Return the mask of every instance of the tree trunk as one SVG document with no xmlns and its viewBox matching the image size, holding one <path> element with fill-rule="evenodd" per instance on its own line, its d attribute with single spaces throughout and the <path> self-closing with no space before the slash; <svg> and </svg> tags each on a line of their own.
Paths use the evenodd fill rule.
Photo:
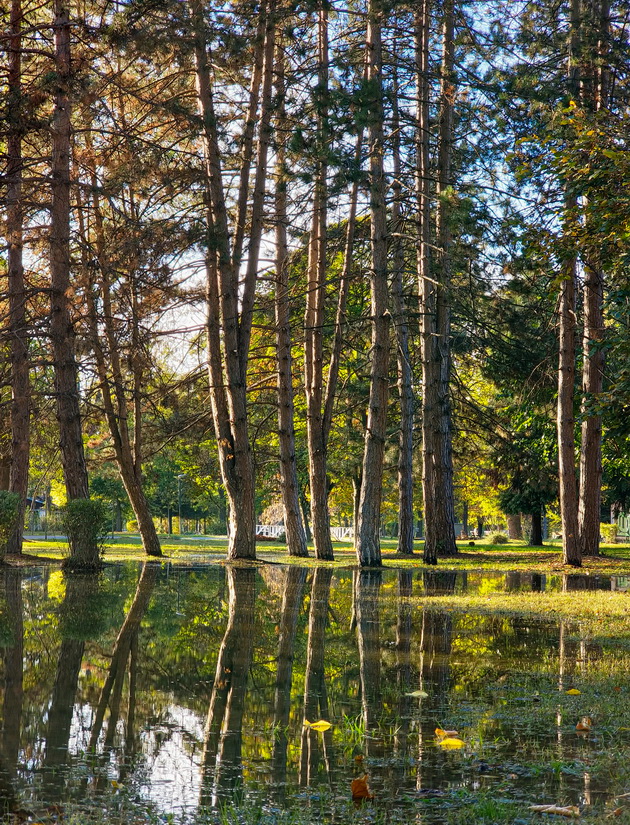
<svg viewBox="0 0 630 825">
<path fill-rule="evenodd" d="M 392 206 L 393 253 L 392 304 L 397 346 L 398 390 L 400 409 L 400 422 L 398 460 L 398 500 L 399 520 L 397 552 L 404 555 L 414 554 L 413 457 L 414 400 L 409 345 L 409 330 L 407 309 L 404 298 L 404 277 L 405 266 L 403 242 L 402 189 L 402 174 L 400 152 L 400 123 L 398 107 L 398 80 L 396 67 L 394 69 L 394 84 L 392 100 L 392 128 L 393 182 L 394 200 Z"/>
<path fill-rule="evenodd" d="M 70 38 L 69 10 L 62 0 L 56 0 L 54 25 L 56 90 L 52 126 L 52 161 L 51 170 L 52 196 L 50 238 L 51 303 L 50 316 L 50 335 L 52 344 L 57 417 L 59 425 L 60 447 L 65 482 L 68 499 L 89 499 L 88 478 L 83 445 L 78 385 L 78 372 L 75 354 L 75 332 L 71 317 L 70 260 L 70 182 L 71 106 L 69 94 L 71 79 Z M 90 546 L 71 546 L 71 562 L 74 568 L 82 566 L 97 567 L 100 563 L 97 543 L 95 539 Z"/>
<path fill-rule="evenodd" d="M 518 540 L 523 538 L 523 534 L 521 518 L 520 514 L 507 514 L 508 538 Z"/>
<path fill-rule="evenodd" d="M 21 554 L 28 481 L 30 438 L 30 395 L 28 333 L 26 314 L 26 292 L 24 280 L 23 257 L 22 145 L 23 125 L 21 75 L 22 33 L 22 13 L 21 0 L 12 0 L 10 14 L 8 85 L 6 187 L 6 209 L 7 267 L 9 310 L 8 335 L 10 342 L 11 392 L 11 456 L 9 490 L 19 495 L 19 512 L 13 532 L 8 539 L 6 551 L 10 554 Z"/>
<path fill-rule="evenodd" d="M 416 194 L 418 219 L 417 236 L 417 265 L 421 338 L 420 342 L 422 371 L 422 408 L 421 419 L 422 441 L 422 475 L 424 526 L 424 542 L 423 561 L 428 564 L 437 564 L 437 546 L 435 541 L 427 542 L 427 524 L 435 525 L 434 434 L 433 421 L 437 407 L 437 387 L 434 367 L 435 329 L 435 285 L 430 273 L 430 258 L 431 238 L 430 227 L 431 203 L 429 141 L 430 133 L 429 103 L 430 99 L 430 82 L 428 65 L 430 29 L 430 0 L 419 0 L 415 19 L 415 56 L 417 125 L 416 142 Z"/>
<path fill-rule="evenodd" d="M 277 177 L 275 199 L 276 212 L 275 305 L 277 362 L 278 424 L 281 485 L 284 510 L 284 522 L 289 556 L 308 557 L 306 537 L 301 515 L 296 459 L 294 419 L 294 404 L 290 320 L 290 300 L 288 270 L 287 220 L 287 178 L 285 168 L 285 148 L 282 142 L 277 147 Z M 278 133 L 286 128 L 286 114 L 284 102 L 284 58 L 281 45 L 277 48 L 276 65 L 276 93 L 278 109 Z"/>
<path fill-rule="evenodd" d="M 454 506 L 450 388 L 450 290 L 451 286 L 449 189 L 451 181 L 455 79 L 454 74 L 454 0 L 446 0 L 444 8 L 438 144 L 436 227 L 436 259 L 433 271 L 435 282 L 430 288 L 433 293 L 423 308 L 424 313 L 435 314 L 435 319 L 424 332 L 424 337 L 428 336 L 425 368 L 427 380 L 423 413 L 423 436 L 429 434 L 430 451 L 426 451 L 426 461 L 434 464 L 425 473 L 433 487 L 428 496 L 432 512 L 425 512 L 425 560 L 433 564 L 440 557 L 458 556 L 454 527 Z"/>
<path fill-rule="evenodd" d="M 543 546 L 542 523 L 542 511 L 538 511 L 531 514 L 531 529 L 530 546 Z"/>
<path fill-rule="evenodd" d="M 323 418 L 323 328 L 326 291 L 327 218 L 328 88 L 328 11 L 321 3 L 318 13 L 318 57 L 316 171 L 309 253 L 304 340 L 305 388 L 307 407 L 307 436 L 309 460 L 311 522 L 316 558 L 331 561 L 334 557 L 330 532 L 330 520 L 328 506 L 327 449 Z"/>
<path fill-rule="evenodd" d="M 228 560 L 255 560 L 255 467 L 248 433 L 247 370 L 262 227 L 270 128 L 275 31 L 275 7 L 272 0 L 265 10 L 265 31 L 262 99 L 260 109 L 258 146 L 252 200 L 248 259 L 245 275 L 242 280 L 237 262 L 230 254 L 230 229 L 222 173 L 222 160 L 216 115 L 214 111 L 212 78 L 206 40 L 203 6 L 198 0 L 191 0 L 192 19 L 195 30 L 195 62 L 199 111 L 202 117 L 206 168 L 207 300 L 208 363 L 211 403 L 222 477 L 229 504 Z M 261 61 L 261 51 L 254 49 L 255 66 Z M 241 175 L 241 187 L 248 185 L 248 175 Z"/>
<path fill-rule="evenodd" d="M 359 506 L 359 520 L 356 535 L 356 549 L 358 562 L 361 567 L 381 566 L 380 529 L 383 464 L 386 435 L 389 364 L 389 334 L 387 246 L 388 242 L 387 211 L 385 191 L 382 83 L 382 52 L 381 29 L 383 10 L 379 0 L 370 0 L 368 7 L 368 20 L 366 38 L 368 88 L 372 89 L 373 98 L 369 102 L 368 118 L 370 170 L 371 266 L 370 282 L 372 331 L 369 406 L 363 458 L 361 492 Z"/>
<path fill-rule="evenodd" d="M 557 419 L 560 509 L 562 524 L 563 556 L 564 563 L 574 566 L 581 566 L 581 555 L 578 537 L 578 505 L 575 469 L 574 418 L 575 357 L 576 353 L 575 339 L 576 331 L 575 302 L 576 260 L 572 259 L 565 263 L 560 289 L 559 318 L 559 358 L 558 381 Z"/>
<path fill-rule="evenodd" d="M 115 312 L 112 304 L 110 268 L 103 229 L 103 220 L 98 193 L 99 188 L 96 173 L 96 160 L 89 145 L 90 153 L 92 200 L 92 211 L 95 237 L 94 241 L 101 279 L 87 290 L 87 308 L 86 321 L 95 361 L 105 416 L 112 440 L 117 465 L 137 522 L 145 554 L 156 557 L 162 556 L 160 543 L 142 483 L 141 430 L 142 413 L 136 399 L 133 419 L 133 435 L 129 427 L 130 418 L 128 401 L 125 389 L 127 382 L 124 375 L 115 327 Z M 80 233 L 84 240 L 84 249 L 90 249 L 91 245 L 81 204 L 78 208 Z M 133 379 L 135 400 L 139 395 L 141 378 L 136 358 Z M 134 336 L 138 338 L 138 317 L 136 301 L 132 298 Z M 97 289 L 100 296 L 103 312 L 97 310 L 94 296 Z M 84 269 L 89 272 L 88 261 L 84 259 Z M 140 343 L 137 339 L 134 349 L 140 350 Z"/>
<path fill-rule="evenodd" d="M 599 268 L 585 265 L 584 300 L 583 372 L 582 379 L 583 400 L 582 409 L 583 419 L 581 431 L 580 472 L 578 520 L 580 550 L 582 555 L 599 555 L 602 468 L 602 416 L 589 410 L 588 401 L 597 399 L 603 388 L 604 353 L 601 347 L 604 331 L 603 305 L 604 279 L 603 273 Z"/>
</svg>

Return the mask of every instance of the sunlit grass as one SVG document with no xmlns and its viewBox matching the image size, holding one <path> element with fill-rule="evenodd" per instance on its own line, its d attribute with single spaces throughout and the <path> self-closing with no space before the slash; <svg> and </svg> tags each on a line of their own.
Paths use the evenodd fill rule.
<svg viewBox="0 0 630 825">
<path fill-rule="evenodd" d="M 474 547 L 467 540 L 459 543 L 460 557 L 440 560 L 438 569 L 549 572 L 563 570 L 561 549 L 557 542 L 538 548 L 529 547 L 524 541 L 512 541 L 507 545 L 491 545 L 488 539 L 475 540 Z M 201 538 L 193 536 L 161 536 L 161 544 L 165 559 L 177 564 L 204 563 L 219 563 L 225 560 L 228 539 L 223 536 L 210 536 Z M 335 562 L 318 562 L 311 546 L 309 559 L 290 558 L 284 543 L 272 541 L 259 541 L 256 555 L 261 563 L 292 564 L 315 566 L 322 564 L 345 567 L 356 565 L 356 555 L 351 542 L 334 542 Z M 601 556 L 584 558 L 582 571 L 606 574 L 619 574 L 630 573 L 630 544 L 601 544 Z M 140 537 L 132 534 L 118 534 L 115 538 L 105 541 L 105 561 L 112 562 L 146 558 L 143 552 Z M 396 553 L 396 539 L 382 539 L 383 566 L 393 568 L 423 568 L 421 541 L 416 541 L 413 558 L 401 556 Z M 25 553 L 57 560 L 63 559 L 68 553 L 66 542 L 42 538 L 25 541 Z"/>
</svg>

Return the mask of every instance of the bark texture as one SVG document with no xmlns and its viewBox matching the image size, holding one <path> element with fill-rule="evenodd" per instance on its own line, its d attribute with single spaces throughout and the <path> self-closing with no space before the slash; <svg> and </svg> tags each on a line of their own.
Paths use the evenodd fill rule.
<svg viewBox="0 0 630 825">
<path fill-rule="evenodd" d="M 195 33 L 195 63 L 199 111 L 202 118 L 206 168 L 207 300 L 208 365 L 211 402 L 222 477 L 229 504 L 229 525 L 228 560 L 255 559 L 255 471 L 247 424 L 247 369 L 263 221 L 263 211 L 271 126 L 273 67 L 275 43 L 275 3 L 271 0 L 262 11 L 265 23 L 264 46 L 254 45 L 253 56 L 252 91 L 245 129 L 241 168 L 239 203 L 243 203 L 242 192 L 249 192 L 250 164 L 255 153 L 254 174 L 251 196 L 248 255 L 244 278 L 240 276 L 241 244 L 231 245 L 229 219 L 222 174 L 222 161 L 217 120 L 213 99 L 213 81 L 204 16 L 204 7 L 196 0 L 192 0 L 190 5 Z M 251 149 L 250 125 L 259 113 L 256 153 Z M 256 106 L 258 100 L 257 77 L 261 77 L 260 104 Z"/>
<path fill-rule="evenodd" d="M 368 6 L 368 21 L 366 39 L 368 85 L 374 94 L 369 103 L 369 117 L 368 122 L 370 169 L 371 264 L 370 285 L 372 334 L 370 356 L 371 364 L 368 415 L 363 458 L 361 491 L 355 541 L 359 566 L 381 566 L 380 531 L 380 518 L 384 452 L 386 435 L 388 386 L 390 314 L 388 308 L 388 268 L 387 255 L 388 235 L 385 191 L 382 83 L 382 40 L 381 33 L 383 10 L 379 0 L 371 0 Z"/>
<path fill-rule="evenodd" d="M 294 401 L 290 317 L 290 303 L 287 232 L 287 177 L 285 169 L 285 147 L 281 142 L 277 150 L 277 165 L 275 203 L 276 214 L 275 301 L 278 413 L 278 425 L 281 481 L 286 539 L 289 555 L 300 557 L 309 556 L 300 505 L 296 458 L 294 420 Z M 276 61 L 276 93 L 278 109 L 278 130 L 286 128 L 286 114 L 284 104 L 284 60 L 282 49 L 278 47 Z"/>
<path fill-rule="evenodd" d="M 436 199 L 436 253 L 431 280 L 423 271 L 421 287 L 423 330 L 423 409 L 422 413 L 423 449 L 423 489 L 425 496 L 425 536 L 424 557 L 425 563 L 436 563 L 438 557 L 450 557 L 458 554 L 454 530 L 454 507 L 450 388 L 450 292 L 451 278 L 450 247 L 450 193 L 453 140 L 453 121 L 455 88 L 454 65 L 454 0 L 446 0 L 443 12 L 443 49 L 441 70 Z"/>
<path fill-rule="evenodd" d="M 55 99 L 51 130 L 52 142 L 51 180 L 52 196 L 50 232 L 50 259 L 51 289 L 50 331 L 55 381 L 56 411 L 59 428 L 61 456 L 68 499 L 89 499 L 88 478 L 83 445 L 74 326 L 72 319 L 70 250 L 70 189 L 71 103 L 70 99 L 71 69 L 71 49 L 69 7 L 63 0 L 56 0 L 54 26 L 55 60 Z M 71 565 L 76 569 L 82 566 L 93 568 L 100 564 L 98 547 L 95 539 L 90 545 L 71 546 Z"/>
<path fill-rule="evenodd" d="M 21 554 L 28 481 L 30 434 L 30 395 L 28 333 L 26 310 L 26 294 L 23 263 L 23 227 L 24 215 L 22 195 L 22 138 L 24 130 L 22 107 L 21 55 L 22 49 L 22 11 L 21 0 L 12 0 L 10 12 L 8 60 L 8 97 L 6 183 L 6 211 L 7 267 L 9 312 L 8 333 L 10 353 L 11 385 L 11 446 L 9 490 L 20 496 L 18 517 L 12 534 L 8 539 L 6 551 L 11 554 Z"/>
</svg>

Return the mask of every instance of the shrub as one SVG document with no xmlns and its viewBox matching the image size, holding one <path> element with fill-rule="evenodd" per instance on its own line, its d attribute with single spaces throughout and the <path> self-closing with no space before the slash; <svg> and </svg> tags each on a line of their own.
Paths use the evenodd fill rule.
<svg viewBox="0 0 630 825">
<path fill-rule="evenodd" d="M 495 545 L 508 544 L 509 540 L 507 536 L 501 533 L 496 533 L 490 536 L 490 543 Z"/>
<path fill-rule="evenodd" d="M 600 533 L 603 541 L 607 543 L 616 543 L 617 540 L 618 526 L 616 523 L 611 524 L 607 523 L 600 523 Z"/>
<path fill-rule="evenodd" d="M 138 532 L 138 524 L 136 520 L 128 520 L 126 523 L 126 531 L 129 532 L 134 532 L 132 533 Z"/>
<path fill-rule="evenodd" d="M 0 556 L 6 552 L 6 545 L 15 527 L 19 514 L 20 495 L 6 490 L 0 490 Z"/>
<path fill-rule="evenodd" d="M 76 499 L 68 501 L 61 511 L 61 521 L 63 529 L 72 547 L 90 547 L 97 546 L 102 553 L 104 540 L 111 528 L 111 513 L 108 506 L 104 501 L 93 499 Z"/>
</svg>

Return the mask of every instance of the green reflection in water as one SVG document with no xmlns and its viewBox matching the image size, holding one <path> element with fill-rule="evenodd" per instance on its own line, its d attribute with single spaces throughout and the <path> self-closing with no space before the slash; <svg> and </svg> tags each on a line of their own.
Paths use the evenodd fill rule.
<svg viewBox="0 0 630 825">
<path fill-rule="evenodd" d="M 245 821 L 292 812 L 300 820 L 346 817 L 352 779 L 365 777 L 374 798 L 369 815 L 437 822 L 480 803 L 516 806 L 525 820 L 529 802 L 588 804 L 603 812 L 606 801 L 627 789 L 630 726 L 627 677 L 630 656 L 617 640 L 587 638 L 579 621 L 522 615 L 519 607 L 527 595 L 578 592 L 578 605 L 598 596 L 614 601 L 627 598 L 619 581 L 602 578 L 425 571 L 334 571 L 330 568 L 175 568 L 154 563 L 111 567 L 98 577 L 69 576 L 47 571 L 5 571 L 2 583 L 2 721 L 0 748 L 0 804 L 2 812 L 29 811 L 34 819 L 56 820 L 62 807 L 69 816 L 74 807 L 130 819 L 216 817 L 224 804 L 239 805 Z M 470 610 L 471 599 L 489 599 L 497 592 L 514 601 L 511 613 Z M 435 728 L 456 731 L 465 746 L 451 751 L 441 744 Z M 593 719 L 592 730 L 580 735 L 574 727 L 583 716 Z M 325 731 L 311 725 L 322 719 L 332 725 Z"/>
</svg>

